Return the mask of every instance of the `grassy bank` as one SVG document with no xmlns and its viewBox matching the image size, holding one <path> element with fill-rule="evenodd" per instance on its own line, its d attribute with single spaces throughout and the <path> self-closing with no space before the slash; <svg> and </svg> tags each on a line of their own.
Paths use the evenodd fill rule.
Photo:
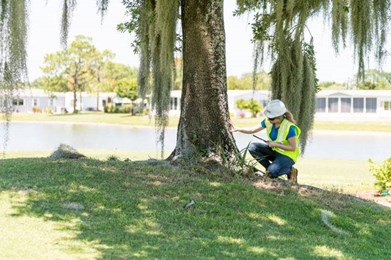
<svg viewBox="0 0 391 260">
<path fill-rule="evenodd" d="M 97 123 L 120 124 L 136 126 L 154 126 L 154 119 L 147 116 L 131 116 L 127 114 L 108 114 L 97 112 L 86 112 L 74 115 L 72 114 L 60 115 L 38 114 L 13 114 L 12 119 L 14 121 L 24 121 L 47 122 L 61 122 L 84 123 Z M 366 121 L 358 122 L 335 122 L 320 121 L 315 122 L 314 129 L 317 130 L 328 130 L 351 131 L 372 131 L 391 132 L 391 122 L 364 122 Z M 233 118 L 234 125 L 238 127 L 253 127 L 259 125 L 261 118 Z M 169 123 L 169 127 L 176 127 L 178 124 L 178 117 L 171 116 Z"/>
<path fill-rule="evenodd" d="M 363 160 L 355 160 L 308 158 L 300 158 L 296 166 L 299 170 L 299 175 L 300 183 L 330 190 L 336 190 L 350 193 L 360 191 L 369 191 L 374 190 L 374 179 L 372 175 L 369 171 L 369 165 L 367 161 Z M 121 160 L 128 159 L 132 161 L 139 160 L 156 159 L 160 159 L 160 152 L 108 150 L 81 150 L 82 153 L 91 158 L 101 160 L 105 160 L 113 156 Z M 37 150 L 27 151 L 11 151 L 6 153 L 6 158 L 10 159 L 17 158 L 32 158 L 47 157 L 52 152 L 47 150 Z M 170 154 L 166 151 L 165 156 Z M 251 160 L 250 155 L 247 159 Z"/>
<path fill-rule="evenodd" d="M 226 257 L 241 258 L 312 258 L 316 257 L 339 258 L 377 258 L 386 259 L 391 257 L 391 249 L 389 237 L 391 230 L 390 210 L 374 204 L 336 193 L 324 191 L 309 192 L 305 189 L 260 189 L 262 182 L 257 185 L 237 177 L 214 173 L 206 175 L 195 168 L 176 168 L 160 163 L 138 163 L 89 159 L 76 161 L 19 158 L 0 160 L 0 258 L 128 258 L 132 257 L 155 258 L 222 258 Z M 328 210 L 337 215 L 330 220 L 333 225 L 343 230 L 344 234 L 335 233 L 321 221 L 321 210 Z M 182 206 L 191 198 L 196 200 L 196 205 L 187 211 Z M 79 206 L 76 210 L 68 208 L 69 203 Z"/>
</svg>

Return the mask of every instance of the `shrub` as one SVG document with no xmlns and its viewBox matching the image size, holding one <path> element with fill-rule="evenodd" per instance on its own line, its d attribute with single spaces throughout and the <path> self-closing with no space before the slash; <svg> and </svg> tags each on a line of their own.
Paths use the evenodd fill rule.
<svg viewBox="0 0 391 260">
<path fill-rule="evenodd" d="M 112 104 L 110 104 L 104 108 L 105 113 L 130 113 L 132 108 L 129 106 L 119 108 Z"/>
<path fill-rule="evenodd" d="M 371 160 L 369 160 L 370 166 L 370 171 L 372 172 L 376 179 L 375 185 L 378 187 L 381 192 L 385 191 L 391 188 L 391 157 L 389 157 L 381 163 L 380 164 L 376 164 Z"/>
<path fill-rule="evenodd" d="M 35 107 L 32 107 L 33 114 L 34 113 L 42 113 L 42 109 L 39 107 L 34 106 Z"/>
<path fill-rule="evenodd" d="M 250 111 L 252 115 L 252 117 L 256 117 L 257 114 L 261 111 L 263 107 L 262 106 L 258 101 L 251 99 L 252 100 L 248 100 L 241 99 L 236 102 L 236 105 L 238 109 L 242 109 Z"/>
</svg>

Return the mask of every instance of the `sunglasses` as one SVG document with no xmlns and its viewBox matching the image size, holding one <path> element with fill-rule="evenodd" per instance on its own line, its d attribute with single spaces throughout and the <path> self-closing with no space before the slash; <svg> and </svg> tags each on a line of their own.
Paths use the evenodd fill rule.
<svg viewBox="0 0 391 260">
<path fill-rule="evenodd" d="M 278 117 L 273 117 L 275 118 L 268 118 L 269 121 L 273 121 Z"/>
</svg>

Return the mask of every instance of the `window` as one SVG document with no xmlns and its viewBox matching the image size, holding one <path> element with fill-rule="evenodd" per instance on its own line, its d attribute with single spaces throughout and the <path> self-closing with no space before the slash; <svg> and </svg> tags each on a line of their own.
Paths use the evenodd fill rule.
<svg viewBox="0 0 391 260">
<path fill-rule="evenodd" d="M 366 112 L 369 113 L 376 113 L 377 107 L 377 98 L 366 98 Z"/>
<path fill-rule="evenodd" d="M 338 111 L 338 98 L 328 98 L 328 112 L 331 113 L 337 113 Z"/>
<path fill-rule="evenodd" d="M 177 110 L 178 108 L 178 98 L 170 98 L 170 109 L 173 110 Z"/>
<path fill-rule="evenodd" d="M 38 106 L 38 99 L 33 99 L 33 106 L 36 107 Z"/>
<path fill-rule="evenodd" d="M 325 112 L 326 110 L 326 98 L 316 98 L 316 112 Z"/>
<path fill-rule="evenodd" d="M 56 99 L 54 98 L 50 98 L 48 102 L 48 105 L 52 107 L 56 105 L 55 104 Z"/>
<path fill-rule="evenodd" d="M 364 112 L 363 111 L 364 105 L 364 98 L 353 98 L 353 112 L 360 113 Z"/>
<path fill-rule="evenodd" d="M 389 111 L 391 111 L 391 101 L 384 101 L 384 110 Z"/>
<path fill-rule="evenodd" d="M 341 112 L 344 113 L 350 113 L 351 111 L 351 98 L 341 98 Z"/>
<path fill-rule="evenodd" d="M 22 99 L 13 99 L 13 103 L 12 101 L 13 106 L 23 106 L 24 104 L 24 100 Z"/>
</svg>

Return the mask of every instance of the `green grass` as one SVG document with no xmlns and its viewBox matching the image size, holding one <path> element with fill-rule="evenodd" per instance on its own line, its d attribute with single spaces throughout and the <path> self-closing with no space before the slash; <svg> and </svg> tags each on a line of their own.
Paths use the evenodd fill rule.
<svg viewBox="0 0 391 260">
<path fill-rule="evenodd" d="M 125 124 L 125 125 L 142 126 L 154 126 L 154 119 L 147 116 L 131 116 L 127 114 L 109 114 L 98 112 L 84 112 L 76 115 L 71 114 L 61 115 L 39 114 L 19 114 L 17 113 L 12 115 L 12 121 L 55 122 L 87 123 L 90 123 Z M 348 122 L 316 121 L 314 127 L 315 130 L 328 130 L 351 131 L 374 131 L 391 132 L 391 121 L 377 122 L 376 123 L 372 122 Z M 233 118 L 232 121 L 236 127 L 247 127 L 251 128 L 260 124 L 261 118 Z M 177 127 L 178 123 L 178 117 L 172 116 L 169 122 L 169 127 Z"/>
<path fill-rule="evenodd" d="M 138 257 L 147 258 L 309 258 L 339 258 L 386 259 L 391 257 L 391 244 L 389 238 L 391 230 L 390 209 L 330 191 L 305 192 L 295 189 L 261 189 L 254 187 L 251 182 L 238 177 L 215 173 L 202 174 L 200 168 L 188 168 L 184 170 L 161 163 L 106 161 L 91 159 L 71 161 L 36 158 L 17 158 L 0 160 L 0 258 L 105 258 L 109 259 Z M 335 226 L 346 231 L 347 236 L 334 233 L 320 221 L 320 213 L 323 208 L 337 214 L 331 221 Z M 84 206 L 84 210 L 78 211 L 64 209 L 64 204 L 73 202 Z M 191 209 L 185 211 L 182 207 L 191 197 L 198 203 Z"/>
<path fill-rule="evenodd" d="M 362 160 L 355 160 L 316 158 L 300 158 L 296 165 L 299 170 L 299 177 L 300 183 L 330 190 L 336 190 L 344 192 L 352 193 L 360 191 L 371 191 L 375 190 L 374 183 L 375 179 L 369 170 L 369 165 L 368 161 Z M 105 160 L 112 156 L 116 157 L 121 160 L 128 159 L 132 161 L 152 159 L 160 159 L 160 152 L 142 151 L 110 150 L 91 150 L 85 149 L 79 151 L 83 154 L 91 158 L 101 160 Z M 50 155 L 52 151 L 46 150 L 25 150 L 23 151 L 10 151 L 5 154 L 5 158 L 9 159 L 20 158 L 33 158 L 46 157 Z M 165 154 L 166 158 L 170 154 L 168 150 Z M 253 160 L 250 155 L 247 160 Z"/>
</svg>

